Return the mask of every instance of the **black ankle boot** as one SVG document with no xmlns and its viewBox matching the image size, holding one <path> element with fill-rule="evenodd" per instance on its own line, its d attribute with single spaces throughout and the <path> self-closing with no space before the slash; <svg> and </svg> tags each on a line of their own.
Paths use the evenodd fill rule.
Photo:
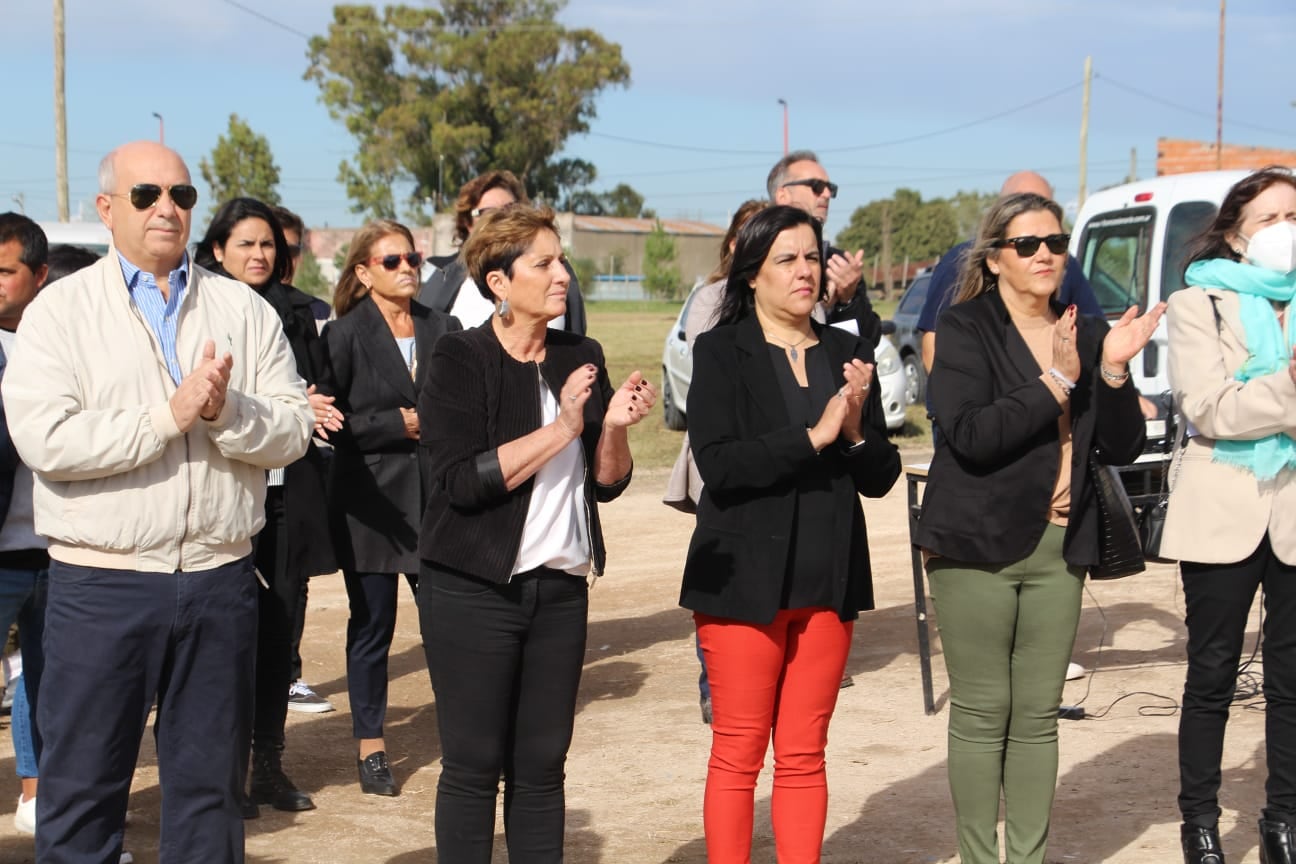
<svg viewBox="0 0 1296 864">
<path fill-rule="evenodd" d="M 1293 864 L 1296 860 L 1296 839 L 1293 832 L 1293 826 L 1286 822 L 1261 818 L 1258 823 L 1260 836 L 1260 864 Z"/>
<path fill-rule="evenodd" d="M 1214 827 L 1208 828 L 1185 823 L 1181 827 L 1181 843 L 1185 864 L 1225 864 L 1219 837 L 1218 829 Z"/>
<path fill-rule="evenodd" d="M 314 809 L 314 804 L 310 797 L 296 788 L 283 772 L 281 763 L 282 747 L 258 747 L 253 751 L 249 799 L 256 804 L 267 804 L 279 811 L 296 812 Z"/>
</svg>

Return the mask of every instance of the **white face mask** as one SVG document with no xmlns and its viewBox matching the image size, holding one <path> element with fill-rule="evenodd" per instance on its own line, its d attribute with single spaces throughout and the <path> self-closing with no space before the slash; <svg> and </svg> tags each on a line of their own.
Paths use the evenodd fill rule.
<svg viewBox="0 0 1296 864">
<path fill-rule="evenodd" d="M 1262 228 L 1248 239 L 1243 235 L 1239 235 L 1247 244 L 1244 256 L 1252 265 L 1282 273 L 1288 273 L 1296 269 L 1296 223 L 1282 221 Z"/>
</svg>

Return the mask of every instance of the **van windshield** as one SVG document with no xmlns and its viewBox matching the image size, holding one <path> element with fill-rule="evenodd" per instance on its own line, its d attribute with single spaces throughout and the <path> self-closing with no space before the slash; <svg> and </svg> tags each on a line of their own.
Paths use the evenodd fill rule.
<svg viewBox="0 0 1296 864">
<path fill-rule="evenodd" d="M 1097 216 L 1090 220 L 1084 231 L 1078 257 L 1104 313 L 1119 316 L 1131 305 L 1146 306 L 1149 266 L 1156 214 L 1153 208 L 1132 208 Z"/>
</svg>

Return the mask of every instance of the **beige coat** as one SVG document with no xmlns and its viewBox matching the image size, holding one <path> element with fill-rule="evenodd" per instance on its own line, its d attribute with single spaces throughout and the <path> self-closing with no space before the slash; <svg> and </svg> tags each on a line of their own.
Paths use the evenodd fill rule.
<svg viewBox="0 0 1296 864">
<path fill-rule="evenodd" d="M 1171 295 L 1168 311 L 1169 375 L 1178 409 L 1186 419 L 1193 436 L 1175 456 L 1170 469 L 1170 497 L 1161 550 L 1164 557 L 1200 563 L 1233 563 L 1247 558 L 1257 547 L 1267 531 L 1276 556 L 1287 565 L 1296 564 L 1296 471 L 1284 470 L 1272 481 L 1261 482 L 1243 468 L 1212 462 L 1215 439 L 1255 439 L 1279 432 L 1296 435 L 1296 385 L 1286 369 L 1242 383 L 1233 377 L 1247 357 L 1238 296 L 1227 290 L 1188 288 Z"/>
</svg>

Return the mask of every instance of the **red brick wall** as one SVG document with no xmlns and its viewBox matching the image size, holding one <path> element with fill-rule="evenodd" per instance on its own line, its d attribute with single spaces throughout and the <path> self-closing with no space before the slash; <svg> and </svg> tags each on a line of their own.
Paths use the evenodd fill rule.
<svg viewBox="0 0 1296 864">
<path fill-rule="evenodd" d="M 1163 175 L 1212 170 L 1256 169 L 1275 164 L 1296 167 L 1296 151 L 1257 147 L 1223 144 L 1222 161 L 1217 164 L 1214 143 L 1178 139 L 1158 138 L 1156 174 Z"/>
</svg>

